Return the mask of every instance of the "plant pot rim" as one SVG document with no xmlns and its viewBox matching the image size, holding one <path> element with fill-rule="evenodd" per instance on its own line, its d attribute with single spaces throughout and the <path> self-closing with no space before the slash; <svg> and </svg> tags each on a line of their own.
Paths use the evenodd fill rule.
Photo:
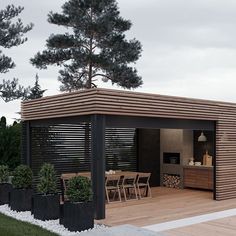
<svg viewBox="0 0 236 236">
<path fill-rule="evenodd" d="M 20 190 L 31 190 L 33 188 L 29 187 L 31 188 L 17 188 L 13 186 L 13 189 Z"/>
<path fill-rule="evenodd" d="M 51 193 L 47 194 L 41 193 L 36 193 L 33 195 L 46 197 L 51 196 L 56 196 L 60 194 L 58 193 Z"/>
<path fill-rule="evenodd" d="M 88 203 L 92 203 L 94 201 L 89 201 L 77 202 L 73 202 L 69 200 L 64 202 L 75 204 L 79 204 Z"/>
</svg>

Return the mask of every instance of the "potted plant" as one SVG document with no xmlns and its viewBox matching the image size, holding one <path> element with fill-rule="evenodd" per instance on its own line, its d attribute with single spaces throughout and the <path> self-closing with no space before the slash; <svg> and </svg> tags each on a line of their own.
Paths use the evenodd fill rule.
<svg viewBox="0 0 236 236">
<path fill-rule="evenodd" d="M 35 218 L 38 219 L 43 220 L 47 220 L 58 219 L 59 217 L 60 201 L 60 197 L 58 193 L 57 192 L 57 186 L 56 173 L 53 165 L 46 163 L 41 167 L 39 174 L 39 183 L 37 186 L 38 194 L 34 194 L 32 204 L 32 212 Z"/>
<path fill-rule="evenodd" d="M 94 208 L 92 200 L 92 193 L 91 182 L 88 178 L 81 176 L 72 177 L 68 182 L 66 193 L 68 200 L 64 202 L 63 210 L 60 216 L 60 221 L 65 227 L 71 231 L 81 231 L 89 229 L 94 227 Z"/>
<path fill-rule="evenodd" d="M 31 204 L 33 191 L 32 186 L 32 178 L 33 176 L 32 171 L 29 166 L 23 165 L 19 165 L 14 171 L 12 182 L 13 188 L 10 193 L 10 199 L 9 203 L 10 207 L 12 210 L 21 211 L 26 211 L 31 210 Z"/>
<path fill-rule="evenodd" d="M 9 202 L 9 194 L 11 190 L 12 186 L 9 182 L 9 169 L 7 165 L 0 165 L 0 205 L 8 204 Z"/>
</svg>

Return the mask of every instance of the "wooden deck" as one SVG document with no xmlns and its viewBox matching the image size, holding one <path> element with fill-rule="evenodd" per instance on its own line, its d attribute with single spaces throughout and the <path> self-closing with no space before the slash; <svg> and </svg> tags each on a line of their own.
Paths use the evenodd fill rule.
<svg viewBox="0 0 236 236">
<path fill-rule="evenodd" d="M 129 224 L 137 226 L 145 226 L 183 218 L 195 216 L 224 210 L 234 208 L 236 207 L 236 199 L 227 200 L 221 201 L 213 201 L 213 193 L 209 191 L 186 189 L 182 190 L 160 187 L 152 188 L 153 197 L 147 199 L 118 203 L 107 204 L 106 209 L 106 219 L 98 222 L 111 226 L 119 225 L 124 224 Z"/>
</svg>

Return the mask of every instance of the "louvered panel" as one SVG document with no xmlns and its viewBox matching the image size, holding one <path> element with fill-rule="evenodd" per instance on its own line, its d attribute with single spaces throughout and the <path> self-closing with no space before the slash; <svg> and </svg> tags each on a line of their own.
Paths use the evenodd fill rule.
<svg viewBox="0 0 236 236">
<path fill-rule="evenodd" d="M 37 181 L 37 176 L 40 168 L 43 163 L 49 163 L 53 164 L 56 170 L 58 177 L 63 173 L 73 172 L 88 171 L 90 170 L 91 157 L 90 140 L 90 125 L 86 123 L 79 124 L 69 124 L 71 125 L 61 124 L 44 127 L 33 127 L 31 132 L 32 140 L 32 148 L 31 152 L 32 158 L 32 163 L 31 163 L 33 172 L 36 177 L 35 184 Z M 87 135 L 87 138 L 85 142 L 85 135 Z"/>
<path fill-rule="evenodd" d="M 90 135 L 90 125 L 81 122 L 81 124 L 73 125 L 60 124 L 46 127 L 33 127 L 31 132 L 32 140 L 32 151 L 31 149 L 32 161 L 31 165 L 35 178 L 34 186 L 38 181 L 38 171 L 44 162 L 53 164 L 56 170 L 58 178 L 63 173 L 90 171 L 91 162 Z M 130 129 L 106 128 L 106 169 L 124 170 L 137 171 L 137 166 L 135 129 Z M 86 132 L 88 137 L 85 139 Z"/>
<path fill-rule="evenodd" d="M 106 128 L 106 137 L 105 135 L 106 143 L 106 170 L 110 170 L 110 169 L 114 170 L 135 171 L 137 171 L 137 167 L 136 140 L 136 134 L 135 129 L 119 128 Z"/>
<path fill-rule="evenodd" d="M 27 160 L 26 161 L 27 153 L 27 141 L 26 143 L 27 137 L 27 126 L 26 122 L 22 122 L 21 125 L 22 125 L 21 134 L 21 163 L 26 164 Z"/>
</svg>

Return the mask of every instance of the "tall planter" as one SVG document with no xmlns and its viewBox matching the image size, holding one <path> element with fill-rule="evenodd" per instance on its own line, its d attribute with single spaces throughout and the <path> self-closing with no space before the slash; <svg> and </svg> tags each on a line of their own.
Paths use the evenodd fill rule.
<svg viewBox="0 0 236 236">
<path fill-rule="evenodd" d="M 12 180 L 13 189 L 11 190 L 10 195 L 10 204 L 9 204 L 11 209 L 17 211 L 30 211 L 31 209 L 32 197 L 33 193 L 32 184 L 32 175 L 33 177 L 32 171 L 29 166 L 24 165 L 20 165 L 14 170 L 14 174 Z"/>
<path fill-rule="evenodd" d="M 65 202 L 61 210 L 60 219 L 60 224 L 62 224 L 71 231 L 81 231 L 89 229 L 94 227 L 94 205 L 92 201 L 92 193 L 91 182 L 88 178 L 81 176 L 77 176 L 70 179 L 68 183 L 66 194 L 69 200 Z"/>
<path fill-rule="evenodd" d="M 71 231 L 81 231 L 89 229 L 94 227 L 94 207 L 93 202 L 72 203 L 67 201 L 66 203 L 65 201 L 63 208 L 62 213 L 60 216 L 60 221 L 65 227 L 66 228 Z"/>
<path fill-rule="evenodd" d="M 7 165 L 0 165 L 0 205 L 8 204 L 9 202 L 9 193 L 11 190 L 12 186 L 13 185 L 9 184 L 9 169 Z"/>
<path fill-rule="evenodd" d="M 19 189 L 13 188 L 10 193 L 10 199 L 9 204 L 11 209 L 17 211 L 29 211 L 31 210 L 31 206 L 32 200 L 33 190 L 31 189 Z"/>
<path fill-rule="evenodd" d="M 34 216 L 34 218 L 39 219 L 44 221 L 47 220 L 59 219 L 60 207 L 60 198 L 59 194 L 44 195 L 40 194 L 36 194 L 33 196 L 32 207 L 32 213 Z"/>
<path fill-rule="evenodd" d="M 0 205 L 8 204 L 9 202 L 9 195 L 12 188 L 12 185 L 8 183 L 1 183 L 0 186 Z"/>
<path fill-rule="evenodd" d="M 60 197 L 58 193 L 57 195 L 57 183 L 56 173 L 53 165 L 48 163 L 44 163 L 41 168 L 39 172 L 39 182 L 37 186 L 37 188 L 38 194 L 33 195 L 32 208 L 32 213 L 36 219 L 45 220 L 50 220 L 57 219 L 59 218 L 60 210 Z"/>
</svg>

